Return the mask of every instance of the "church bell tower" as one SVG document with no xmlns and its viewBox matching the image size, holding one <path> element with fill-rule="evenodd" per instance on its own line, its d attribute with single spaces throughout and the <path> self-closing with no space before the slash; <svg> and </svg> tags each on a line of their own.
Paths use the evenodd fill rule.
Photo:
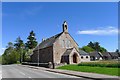
<svg viewBox="0 0 120 80">
<path fill-rule="evenodd" d="M 69 33 L 68 32 L 68 26 L 66 21 L 64 21 L 63 26 L 63 32 Z"/>
</svg>

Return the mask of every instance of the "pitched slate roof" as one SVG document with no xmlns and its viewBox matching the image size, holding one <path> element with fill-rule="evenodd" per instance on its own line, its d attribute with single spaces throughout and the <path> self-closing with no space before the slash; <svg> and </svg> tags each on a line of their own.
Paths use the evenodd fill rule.
<svg viewBox="0 0 120 80">
<path fill-rule="evenodd" d="M 103 52 L 102 55 L 105 56 L 111 57 L 110 53 L 108 52 Z"/>
<path fill-rule="evenodd" d="M 95 51 L 93 52 L 88 53 L 90 54 L 90 56 L 100 57 L 104 57 L 103 56 L 100 52 Z"/>
<path fill-rule="evenodd" d="M 52 46 L 55 41 L 63 32 L 62 32 L 58 34 L 49 38 L 48 38 L 40 43 L 34 50 L 37 50 L 39 45 L 39 49 L 41 49 Z"/>
<path fill-rule="evenodd" d="M 114 52 L 110 52 L 110 54 L 113 58 L 113 56 L 118 57 L 118 54 L 120 53 Z"/>
<path fill-rule="evenodd" d="M 88 53 L 82 50 L 79 50 L 79 54 L 82 55 L 90 55 Z"/>
<path fill-rule="evenodd" d="M 69 50 L 68 48 L 62 56 L 67 56 L 72 52 L 73 48 L 69 48 Z"/>
</svg>

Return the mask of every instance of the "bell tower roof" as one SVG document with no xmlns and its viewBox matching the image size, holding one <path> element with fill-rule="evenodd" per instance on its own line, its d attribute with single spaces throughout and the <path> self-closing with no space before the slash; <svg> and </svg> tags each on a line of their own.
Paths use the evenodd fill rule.
<svg viewBox="0 0 120 80">
<path fill-rule="evenodd" d="M 66 21 L 64 21 L 63 26 L 63 32 L 68 32 L 68 26 Z"/>
</svg>

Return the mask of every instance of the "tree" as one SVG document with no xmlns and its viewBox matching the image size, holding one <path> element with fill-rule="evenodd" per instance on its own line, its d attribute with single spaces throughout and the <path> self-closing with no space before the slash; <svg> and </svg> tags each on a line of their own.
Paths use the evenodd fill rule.
<svg viewBox="0 0 120 80">
<path fill-rule="evenodd" d="M 84 46 L 80 49 L 82 50 L 89 53 L 89 52 L 93 52 L 94 50 L 94 49 L 88 46 Z"/>
<path fill-rule="evenodd" d="M 11 53 L 14 48 L 14 46 L 12 42 L 8 42 L 8 46 L 7 44 L 6 49 L 3 55 L 7 55 L 7 54 Z"/>
<path fill-rule="evenodd" d="M 116 51 L 118 53 L 118 57 L 120 57 L 120 54 L 119 49 L 116 49 L 115 53 Z"/>
<path fill-rule="evenodd" d="M 117 48 L 115 52 L 119 53 L 119 48 L 118 50 Z"/>
<path fill-rule="evenodd" d="M 0 64 L 2 64 L 2 56 L 0 54 Z"/>
<path fill-rule="evenodd" d="M 29 62 L 30 60 L 31 62 L 30 55 L 34 52 L 32 51 L 34 50 L 30 49 L 26 52 L 25 57 L 25 61 Z"/>
<path fill-rule="evenodd" d="M 32 49 L 36 47 L 38 42 L 36 41 L 35 34 L 33 31 L 33 29 L 30 33 L 30 34 L 27 39 L 28 39 L 27 44 L 26 42 L 26 46 L 28 49 Z"/>
<path fill-rule="evenodd" d="M 16 42 L 14 45 L 17 50 L 19 50 L 25 46 L 23 40 L 22 41 L 20 37 L 18 37 L 15 42 Z"/>
<path fill-rule="evenodd" d="M 94 44 L 95 50 L 99 52 L 100 51 L 100 47 L 99 42 L 95 42 Z"/>
<path fill-rule="evenodd" d="M 99 42 L 94 42 L 94 43 L 90 41 L 91 42 L 87 44 L 89 45 L 86 46 L 88 46 L 95 50 L 96 51 L 100 51 L 100 47 Z"/>
<path fill-rule="evenodd" d="M 25 43 L 25 47 L 26 51 L 24 55 L 25 57 L 24 56 L 25 60 L 26 61 L 30 61 L 30 55 L 35 47 L 37 46 L 38 42 L 36 41 L 35 34 L 33 31 L 34 30 L 32 30 L 27 38 L 28 40 L 26 44 Z"/>
<path fill-rule="evenodd" d="M 2 64 L 12 64 L 17 62 L 18 60 L 18 54 L 15 50 L 12 42 L 9 42 L 7 48 L 4 52 L 2 56 Z"/>
<path fill-rule="evenodd" d="M 90 44 L 89 42 L 87 46 L 92 47 L 90 48 L 95 49 L 94 43 L 90 41 Z"/>
<path fill-rule="evenodd" d="M 100 51 L 101 53 L 106 52 L 108 51 L 103 47 L 100 47 Z"/>
<path fill-rule="evenodd" d="M 19 61 L 19 56 L 16 50 L 13 50 L 11 54 L 9 55 L 11 63 L 11 64 L 16 63 L 17 63 L 18 59 Z"/>
<path fill-rule="evenodd" d="M 8 42 L 8 46 L 5 47 L 7 48 L 14 48 L 14 46 L 12 42 Z"/>
<path fill-rule="evenodd" d="M 81 49 L 87 52 L 91 52 L 96 51 L 103 53 L 103 52 L 107 52 L 107 50 L 103 47 L 101 47 L 99 42 L 94 42 L 94 43 L 90 41 L 87 46 L 83 46 Z"/>
<path fill-rule="evenodd" d="M 20 58 L 20 62 L 21 64 L 23 57 L 22 59 L 23 53 L 23 51 L 25 46 L 23 40 L 22 41 L 20 37 L 19 36 L 16 40 L 16 43 L 14 45 L 16 49 L 19 54 Z"/>
</svg>

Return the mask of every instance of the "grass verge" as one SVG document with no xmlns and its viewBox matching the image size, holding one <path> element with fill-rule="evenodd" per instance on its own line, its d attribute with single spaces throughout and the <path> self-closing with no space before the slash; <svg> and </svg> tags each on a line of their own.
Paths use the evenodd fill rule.
<svg viewBox="0 0 120 80">
<path fill-rule="evenodd" d="M 97 62 L 83 62 L 77 65 L 80 66 L 88 66 L 95 67 L 93 66 L 98 67 L 105 67 L 116 68 L 120 68 L 120 65 L 118 61 L 101 61 Z"/>
<path fill-rule="evenodd" d="M 63 66 L 56 68 L 59 69 L 71 70 L 75 71 L 86 72 L 95 73 L 104 74 L 116 76 L 120 76 L 120 71 L 119 73 L 120 68 L 115 68 L 101 67 L 97 67 L 85 66 L 71 65 L 65 65 L 67 66 Z"/>
</svg>

